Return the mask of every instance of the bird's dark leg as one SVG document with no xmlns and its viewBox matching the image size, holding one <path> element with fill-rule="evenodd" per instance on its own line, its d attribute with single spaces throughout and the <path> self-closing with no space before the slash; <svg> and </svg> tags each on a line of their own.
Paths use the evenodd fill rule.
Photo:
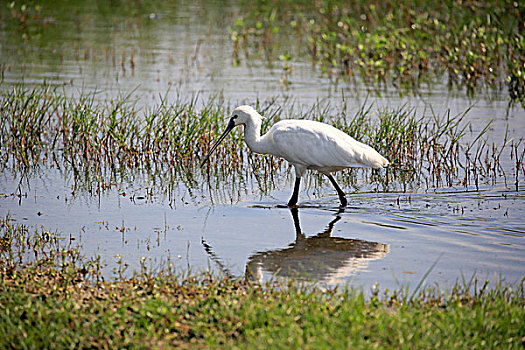
<svg viewBox="0 0 525 350">
<path fill-rule="evenodd" d="M 296 177 L 293 194 L 288 203 L 288 206 L 293 207 L 291 206 L 296 206 L 298 199 L 301 178 L 300 177 Z"/>
<path fill-rule="evenodd" d="M 341 203 L 341 207 L 345 207 L 347 204 L 347 200 L 345 194 L 338 185 L 335 180 L 330 173 L 327 176 L 332 184 L 336 190 L 339 197 Z"/>
<path fill-rule="evenodd" d="M 296 232 L 296 237 L 299 237 L 304 236 L 301 229 L 300 224 L 298 212 L 298 208 L 296 207 L 294 207 L 290 209 L 294 223 L 295 228 Z"/>
</svg>

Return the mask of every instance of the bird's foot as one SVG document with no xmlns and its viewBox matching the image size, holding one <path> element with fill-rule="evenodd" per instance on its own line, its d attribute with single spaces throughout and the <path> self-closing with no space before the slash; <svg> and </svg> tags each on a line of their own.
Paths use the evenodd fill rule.
<svg viewBox="0 0 525 350">
<path fill-rule="evenodd" d="M 298 201 L 289 201 L 287 205 L 288 208 L 296 208 L 298 207 L 297 202 Z"/>
</svg>

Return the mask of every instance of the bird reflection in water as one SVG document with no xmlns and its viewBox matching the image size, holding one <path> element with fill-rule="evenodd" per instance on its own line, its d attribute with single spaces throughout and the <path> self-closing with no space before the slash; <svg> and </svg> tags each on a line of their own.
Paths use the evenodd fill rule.
<svg viewBox="0 0 525 350">
<path fill-rule="evenodd" d="M 344 209 L 340 209 L 336 217 L 327 225 L 326 229 L 314 236 L 307 237 L 301 230 L 297 208 L 290 208 L 296 232 L 296 240 L 286 248 L 270 250 L 256 253 L 249 257 L 245 270 L 246 279 L 253 281 L 262 282 L 265 272 L 277 277 L 291 278 L 331 284 L 336 284 L 343 278 L 349 277 L 359 270 L 365 269 L 368 265 L 369 261 L 384 258 L 389 250 L 388 244 L 338 237 L 332 237 L 332 232 L 336 223 L 341 219 L 341 215 Z M 226 275 L 230 275 L 229 271 L 225 271 L 219 259 L 215 255 L 208 244 L 203 239 L 203 244 L 211 259 L 216 262 Z"/>
<path fill-rule="evenodd" d="M 275 276 L 335 284 L 342 278 L 347 277 L 359 270 L 367 267 L 369 261 L 384 258 L 388 252 L 389 248 L 387 244 L 339 237 L 332 237 L 332 232 L 336 223 L 340 220 L 343 209 L 339 210 L 338 214 L 327 226 L 323 231 L 314 236 L 306 237 L 301 229 L 297 207 L 291 209 L 296 232 L 296 240 L 286 248 L 259 252 L 249 257 L 246 269 L 246 277 L 252 280 L 262 281 L 264 271 Z"/>
</svg>

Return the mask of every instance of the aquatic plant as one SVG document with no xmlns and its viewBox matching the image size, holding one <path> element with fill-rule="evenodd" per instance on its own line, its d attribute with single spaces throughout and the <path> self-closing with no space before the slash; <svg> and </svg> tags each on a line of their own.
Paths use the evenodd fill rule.
<svg viewBox="0 0 525 350">
<path fill-rule="evenodd" d="M 463 89 L 470 95 L 480 91 L 500 91 L 505 83 L 509 93 L 510 103 L 523 103 L 525 57 L 523 53 L 523 11 L 518 1 L 493 1 L 481 4 L 468 2 L 444 1 L 440 2 L 424 1 L 381 2 L 371 1 L 345 3 L 338 1 L 284 4 L 277 0 L 243 7 L 242 15 L 237 18 L 231 28 L 234 45 L 234 54 L 239 62 L 238 47 L 243 47 L 248 59 L 250 50 L 257 52 L 263 49 L 268 60 L 276 60 L 268 52 L 267 43 L 272 43 L 271 52 L 278 51 L 281 46 L 296 51 L 295 56 L 309 55 L 313 62 L 325 72 L 331 74 L 335 73 L 349 80 L 364 82 L 381 90 L 393 87 L 401 91 L 417 91 L 421 86 L 446 81 L 450 88 Z"/>
<path fill-rule="evenodd" d="M 280 173 L 289 173 L 289 166 L 279 158 L 252 154 L 243 147 L 241 132 L 237 131 L 213 155 L 208 166 L 201 169 L 197 166 L 221 131 L 229 113 L 229 105 L 218 97 L 201 102 L 196 96 L 188 101 L 176 100 L 169 103 L 164 96 L 157 105 L 139 110 L 134 101 L 125 96 L 107 101 L 97 100 L 94 94 L 83 94 L 78 97 L 68 97 L 47 86 L 28 89 L 20 87 L 5 88 L 0 95 L 0 158 L 3 167 L 22 171 L 45 164 L 53 167 L 70 169 L 76 180 L 85 177 L 96 180 L 99 191 L 113 182 L 107 179 L 134 169 L 144 170 L 156 177 L 175 177 L 196 186 L 203 186 L 199 176 L 219 179 L 213 186 L 220 186 L 221 179 L 233 179 L 234 175 L 256 180 L 261 189 L 267 188 L 267 181 Z M 466 111 L 456 116 L 420 113 L 405 106 L 397 109 L 372 111 L 372 106 L 366 102 L 354 113 L 346 103 L 340 108 L 333 108 L 328 104 L 319 103 L 304 111 L 289 105 L 277 105 L 274 100 L 254 104 L 265 117 L 263 132 L 274 122 L 282 118 L 306 118 L 330 123 L 358 139 L 373 146 L 391 161 L 391 166 L 384 177 L 375 177 L 373 172 L 360 172 L 387 189 L 404 189 L 408 186 L 420 187 L 469 186 L 514 177 L 517 187 L 524 167 L 523 163 L 524 145 L 521 139 L 506 138 L 502 144 L 489 144 L 484 137 L 489 125 L 477 135 L 469 135 L 473 141 L 469 144 L 464 141 L 469 124 L 464 122 Z M 507 154 L 516 159 L 514 169 L 503 168 L 499 159 Z M 513 153 L 503 152 L 510 148 Z"/>
</svg>

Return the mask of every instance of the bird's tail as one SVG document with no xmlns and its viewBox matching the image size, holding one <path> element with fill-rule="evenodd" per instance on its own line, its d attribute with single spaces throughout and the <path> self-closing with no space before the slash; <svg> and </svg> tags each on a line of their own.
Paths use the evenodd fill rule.
<svg viewBox="0 0 525 350">
<path fill-rule="evenodd" d="M 370 167 L 378 169 L 386 167 L 390 164 L 388 160 L 376 151 L 374 149 L 374 152 L 368 152 L 366 156 L 366 160 Z"/>
<path fill-rule="evenodd" d="M 379 154 L 380 160 L 380 167 L 382 168 L 386 167 L 390 164 L 388 160 L 386 158 Z"/>
</svg>

